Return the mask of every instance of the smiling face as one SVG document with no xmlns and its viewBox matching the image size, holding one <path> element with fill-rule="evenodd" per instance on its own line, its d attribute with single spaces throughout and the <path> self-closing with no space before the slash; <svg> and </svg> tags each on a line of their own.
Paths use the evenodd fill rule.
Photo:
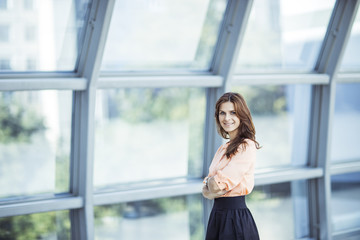
<svg viewBox="0 0 360 240">
<path fill-rule="evenodd" d="M 235 107 L 233 103 L 231 102 L 225 102 L 220 105 L 218 118 L 221 126 L 229 135 L 230 139 L 231 140 L 235 138 L 239 127 L 240 125 L 240 120 L 236 114 Z"/>
</svg>

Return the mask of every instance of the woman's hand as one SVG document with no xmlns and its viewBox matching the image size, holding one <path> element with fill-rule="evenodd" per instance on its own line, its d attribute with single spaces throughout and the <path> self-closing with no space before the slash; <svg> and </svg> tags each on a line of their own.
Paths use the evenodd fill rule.
<svg viewBox="0 0 360 240">
<path fill-rule="evenodd" d="M 224 189 L 220 189 L 215 180 L 214 177 L 212 177 L 208 179 L 207 184 L 208 188 L 210 192 L 219 196 L 224 195 L 227 191 Z"/>
<path fill-rule="evenodd" d="M 204 184 L 202 189 L 202 193 L 204 197 L 211 200 L 217 197 L 217 195 L 210 192 L 207 185 Z"/>
<path fill-rule="evenodd" d="M 203 186 L 202 193 L 204 197 L 209 199 L 211 200 L 215 198 L 219 197 L 223 195 L 228 191 L 224 190 L 221 190 L 216 183 L 213 177 L 209 177 L 211 178 L 207 178 L 205 183 Z"/>
</svg>

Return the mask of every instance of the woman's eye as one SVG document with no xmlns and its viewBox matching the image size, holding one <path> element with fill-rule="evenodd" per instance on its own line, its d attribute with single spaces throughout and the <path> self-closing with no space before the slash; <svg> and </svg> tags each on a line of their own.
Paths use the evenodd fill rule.
<svg viewBox="0 0 360 240">
<path fill-rule="evenodd" d="M 224 115 L 226 113 L 224 112 L 220 112 L 220 115 Z"/>
<path fill-rule="evenodd" d="M 232 111 L 231 114 L 234 115 L 237 113 L 234 111 Z"/>
</svg>

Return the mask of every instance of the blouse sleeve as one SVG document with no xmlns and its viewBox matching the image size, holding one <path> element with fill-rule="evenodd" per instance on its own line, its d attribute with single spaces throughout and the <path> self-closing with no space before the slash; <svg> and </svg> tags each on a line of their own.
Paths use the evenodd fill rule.
<svg viewBox="0 0 360 240">
<path fill-rule="evenodd" d="M 245 150 L 243 146 L 239 146 L 237 153 L 233 156 L 227 166 L 222 169 L 223 170 L 218 170 L 214 178 L 214 179 L 220 190 L 224 190 L 229 191 L 238 185 L 246 175 L 251 175 L 253 178 L 254 172 L 254 166 L 256 158 L 256 148 L 255 144 L 252 140 L 248 140 Z"/>
</svg>

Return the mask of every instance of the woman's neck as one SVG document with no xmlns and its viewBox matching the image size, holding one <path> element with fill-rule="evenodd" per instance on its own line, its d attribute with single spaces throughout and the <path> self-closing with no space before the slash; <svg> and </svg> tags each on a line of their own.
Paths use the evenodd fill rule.
<svg viewBox="0 0 360 240">
<path fill-rule="evenodd" d="M 229 134 L 229 140 L 232 141 L 236 138 L 236 136 L 237 132 L 232 132 L 230 133 Z"/>
</svg>

